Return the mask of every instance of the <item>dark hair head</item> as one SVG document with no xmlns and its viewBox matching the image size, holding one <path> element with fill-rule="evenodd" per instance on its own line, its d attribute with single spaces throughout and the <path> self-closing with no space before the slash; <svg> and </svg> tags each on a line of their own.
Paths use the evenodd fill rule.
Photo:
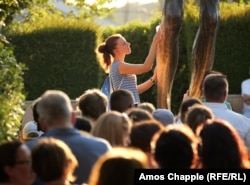
<svg viewBox="0 0 250 185">
<path fill-rule="evenodd" d="M 240 137 L 238 133 L 227 121 L 217 119 L 213 121 L 204 125 L 201 125 L 199 134 L 201 138 L 202 144 L 199 151 L 199 154 L 202 162 L 203 168 L 249 168 L 248 154 L 247 149 L 243 141 Z"/>
<path fill-rule="evenodd" d="M 219 74 L 210 74 L 205 77 L 203 84 L 203 93 L 205 98 L 207 102 L 212 101 L 220 102 L 224 102 L 227 96 L 228 92 L 228 82 L 225 75 Z"/>
<path fill-rule="evenodd" d="M 103 54 L 102 63 L 102 65 L 105 70 L 107 70 L 111 64 L 111 56 L 114 57 L 114 52 L 113 52 L 116 47 L 117 43 L 117 40 L 122 37 L 120 34 L 116 34 L 109 36 L 105 41 L 105 42 L 100 45 L 99 44 L 98 51 L 99 53 Z"/>
<path fill-rule="evenodd" d="M 153 114 L 151 114 L 146 110 L 136 107 L 134 107 L 130 109 L 127 112 L 128 116 L 132 121 L 133 123 L 145 120 L 154 119 L 152 115 Z"/>
<path fill-rule="evenodd" d="M 201 100 L 197 98 L 191 98 L 186 100 L 181 104 L 180 108 L 179 113 L 180 111 L 180 117 L 182 122 L 184 122 L 186 114 L 188 110 L 188 108 L 196 104 L 202 104 Z"/>
<path fill-rule="evenodd" d="M 22 143 L 20 141 L 14 140 L 16 141 L 11 141 L 4 143 L 0 145 L 0 182 L 8 182 L 10 177 L 7 174 L 4 169 L 5 166 L 9 166 L 13 167 L 14 166 L 16 162 L 17 152 L 20 147 L 21 147 Z"/>
<path fill-rule="evenodd" d="M 119 89 L 112 92 L 110 98 L 110 109 L 113 110 L 117 111 L 122 113 L 123 112 L 127 111 L 128 109 L 133 107 L 134 102 L 134 98 L 132 92 L 128 90 L 124 89 Z"/>
<path fill-rule="evenodd" d="M 101 114 L 105 113 L 107 109 L 108 101 L 108 100 L 105 94 L 103 93 L 98 89 L 90 89 L 86 91 L 78 98 L 78 107 L 84 117 L 90 118 L 94 120 L 97 120 Z"/>
<path fill-rule="evenodd" d="M 205 123 L 208 119 L 212 119 L 214 116 L 212 112 L 209 108 L 204 105 L 197 104 L 192 106 L 188 109 L 188 110 L 185 117 L 184 123 L 185 123 L 192 129 L 195 134 L 198 126 Z"/>
<path fill-rule="evenodd" d="M 197 161 L 197 149 L 196 147 L 197 141 L 196 137 L 192 131 L 189 127 L 183 124 L 176 124 L 174 125 L 167 125 L 164 130 L 159 132 L 155 137 L 154 135 L 153 141 L 155 141 L 155 159 L 161 168 L 179 168 L 188 169 L 194 166 Z"/>
<path fill-rule="evenodd" d="M 159 130 L 163 129 L 163 125 L 159 122 L 153 119 L 151 120 L 146 120 L 139 122 L 135 123 L 132 127 L 130 135 L 130 139 L 131 141 L 130 146 L 138 148 L 145 152 L 151 152 L 151 147 L 150 143 L 152 139 L 154 134 L 158 132 Z"/>
</svg>

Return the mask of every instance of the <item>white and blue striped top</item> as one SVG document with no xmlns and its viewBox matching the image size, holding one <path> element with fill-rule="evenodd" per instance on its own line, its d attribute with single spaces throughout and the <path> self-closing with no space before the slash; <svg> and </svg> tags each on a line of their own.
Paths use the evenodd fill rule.
<svg viewBox="0 0 250 185">
<path fill-rule="evenodd" d="M 132 93 L 134 97 L 134 104 L 138 104 L 137 105 L 140 103 L 140 99 L 137 88 L 137 78 L 135 74 L 120 74 L 118 70 L 118 64 L 119 66 L 120 62 L 113 62 L 110 69 L 110 74 L 112 81 L 114 89 L 114 90 L 119 89 L 126 89 L 132 92 Z"/>
</svg>

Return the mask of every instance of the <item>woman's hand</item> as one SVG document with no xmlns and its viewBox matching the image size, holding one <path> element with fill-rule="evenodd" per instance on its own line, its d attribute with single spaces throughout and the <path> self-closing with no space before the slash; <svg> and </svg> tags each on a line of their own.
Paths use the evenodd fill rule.
<svg viewBox="0 0 250 185">
<path fill-rule="evenodd" d="M 154 69 L 154 74 L 153 74 L 152 78 L 156 83 L 157 79 L 157 64 Z"/>
<path fill-rule="evenodd" d="M 160 40 L 161 38 L 162 31 L 161 30 L 161 26 L 159 29 L 155 34 L 153 39 L 153 43 L 157 44 Z"/>
</svg>

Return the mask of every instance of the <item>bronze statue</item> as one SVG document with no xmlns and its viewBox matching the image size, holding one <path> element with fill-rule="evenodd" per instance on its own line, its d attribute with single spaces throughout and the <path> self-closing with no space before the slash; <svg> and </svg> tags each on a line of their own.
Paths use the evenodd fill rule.
<svg viewBox="0 0 250 185">
<path fill-rule="evenodd" d="M 178 63 L 179 53 L 179 34 L 181 29 L 184 9 L 184 0 L 165 0 L 163 11 L 163 17 L 161 25 L 161 31 L 163 32 L 157 55 L 157 63 L 158 67 L 157 74 L 158 83 L 157 92 L 157 107 L 162 108 L 167 108 L 171 109 L 171 93 L 173 82 L 177 67 Z M 219 19 L 219 0 L 200 0 L 200 25 L 194 41 L 192 53 L 192 71 L 191 80 L 189 88 L 189 95 L 191 96 L 200 98 L 201 94 L 201 87 L 204 76 L 207 71 L 212 69 L 214 58 L 216 36 L 218 27 Z"/>
</svg>

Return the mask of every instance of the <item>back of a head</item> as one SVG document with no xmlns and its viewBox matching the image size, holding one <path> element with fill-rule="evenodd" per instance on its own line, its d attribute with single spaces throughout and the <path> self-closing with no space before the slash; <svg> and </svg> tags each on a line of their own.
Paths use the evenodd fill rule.
<svg viewBox="0 0 250 185">
<path fill-rule="evenodd" d="M 204 105 L 197 104 L 192 106 L 188 109 L 188 110 L 185 117 L 184 122 L 185 123 L 192 129 L 195 134 L 196 132 L 197 127 L 201 124 L 203 124 L 209 119 L 213 119 L 214 117 L 213 113 L 212 112 L 209 108 Z"/>
<path fill-rule="evenodd" d="M 143 109 L 135 107 L 132 108 L 127 111 L 128 116 L 132 121 L 133 123 L 140 122 L 140 121 L 154 119 L 152 115 L 153 114 L 151 114 L 147 111 Z"/>
<path fill-rule="evenodd" d="M 124 138 L 125 136 L 130 134 L 132 124 L 130 120 L 126 114 L 115 111 L 110 111 L 101 115 L 98 119 L 93 127 L 91 132 L 93 136 L 94 136 L 106 139 L 113 146 L 125 146 L 127 143 L 124 142 Z"/>
<path fill-rule="evenodd" d="M 38 104 L 37 109 L 39 115 L 39 119 L 42 119 L 49 126 L 51 126 L 59 122 L 66 124 L 70 123 L 71 119 L 71 114 L 73 110 L 70 99 L 67 94 L 59 90 L 47 90 L 41 97 L 41 99 Z"/>
<path fill-rule="evenodd" d="M 132 107 L 133 107 L 134 102 L 134 98 L 132 93 L 131 92 L 131 91 L 124 89 L 119 89 L 112 92 L 110 98 L 110 109 L 114 111 L 123 112 L 125 112 Z"/>
<path fill-rule="evenodd" d="M 130 137 L 131 142 L 130 146 L 138 148 L 145 152 L 151 152 L 151 148 L 150 144 L 152 137 L 153 139 L 154 134 L 158 132 L 159 130 L 163 129 L 163 125 L 159 122 L 155 120 L 146 120 L 144 121 L 138 122 L 133 125 L 131 130 Z"/>
<path fill-rule="evenodd" d="M 229 123 L 224 120 L 217 119 L 201 126 L 197 129 L 200 130 L 199 134 L 202 140 L 202 144 L 199 150 L 199 154 L 202 160 L 201 161 L 204 168 L 249 168 L 248 152 L 243 141 L 240 137 L 238 133 Z"/>
<path fill-rule="evenodd" d="M 75 122 L 74 127 L 81 131 L 90 132 L 91 130 L 91 123 L 86 119 L 81 117 L 77 117 Z"/>
<path fill-rule="evenodd" d="M 155 159 L 158 164 L 159 164 L 160 168 L 180 168 L 187 169 L 191 168 L 195 165 L 197 157 L 196 147 L 197 141 L 195 136 L 191 129 L 187 126 L 183 124 L 177 124 L 175 125 L 170 125 L 166 126 L 165 130 L 162 131 L 155 135 L 153 139 L 153 145 L 151 145 L 155 147 Z"/>
<path fill-rule="evenodd" d="M 114 148 L 99 158 L 92 170 L 90 177 L 89 185 L 118 185 L 116 184 L 123 185 L 130 185 L 134 184 L 134 173 L 135 169 L 141 169 L 146 168 L 148 167 L 147 158 L 146 154 L 140 150 L 132 148 Z"/>
<path fill-rule="evenodd" d="M 152 103 L 148 102 L 143 102 L 139 104 L 138 107 L 139 108 L 146 110 L 150 113 L 152 114 L 152 112 L 156 109 L 154 105 Z"/>
<path fill-rule="evenodd" d="M 152 114 L 155 119 L 159 121 L 165 126 L 169 124 L 175 123 L 174 122 L 174 115 L 170 110 L 166 109 L 163 109 L 159 108 L 155 110 L 155 112 L 154 110 Z"/>
<path fill-rule="evenodd" d="M 198 104 L 202 105 L 202 101 L 200 99 L 196 98 L 192 97 L 194 98 L 190 98 L 186 100 L 183 102 L 182 103 L 180 107 L 180 110 L 179 110 L 181 121 L 184 122 L 186 115 L 187 112 L 189 108 L 190 107 L 196 104 Z"/>
<path fill-rule="evenodd" d="M 40 179 L 44 182 L 48 182 L 60 179 L 63 177 L 67 180 L 72 181 L 75 179 L 73 175 L 74 170 L 78 164 L 77 160 L 74 155 L 71 151 L 69 147 L 62 141 L 54 138 L 43 138 L 38 141 L 38 142 L 34 147 L 32 150 L 32 167 L 35 172 L 39 178 Z"/>
<path fill-rule="evenodd" d="M 205 77 L 203 84 L 203 92 L 206 102 L 223 102 L 226 100 L 228 93 L 228 82 L 225 75 L 219 74 L 210 74 Z"/>
<path fill-rule="evenodd" d="M 103 93 L 98 89 L 90 89 L 86 91 L 85 91 L 83 95 L 81 95 L 78 99 L 78 107 L 80 110 L 82 114 L 82 116 L 93 119 L 93 120 L 97 120 L 99 116 L 107 111 L 108 100 L 105 94 Z"/>
</svg>

